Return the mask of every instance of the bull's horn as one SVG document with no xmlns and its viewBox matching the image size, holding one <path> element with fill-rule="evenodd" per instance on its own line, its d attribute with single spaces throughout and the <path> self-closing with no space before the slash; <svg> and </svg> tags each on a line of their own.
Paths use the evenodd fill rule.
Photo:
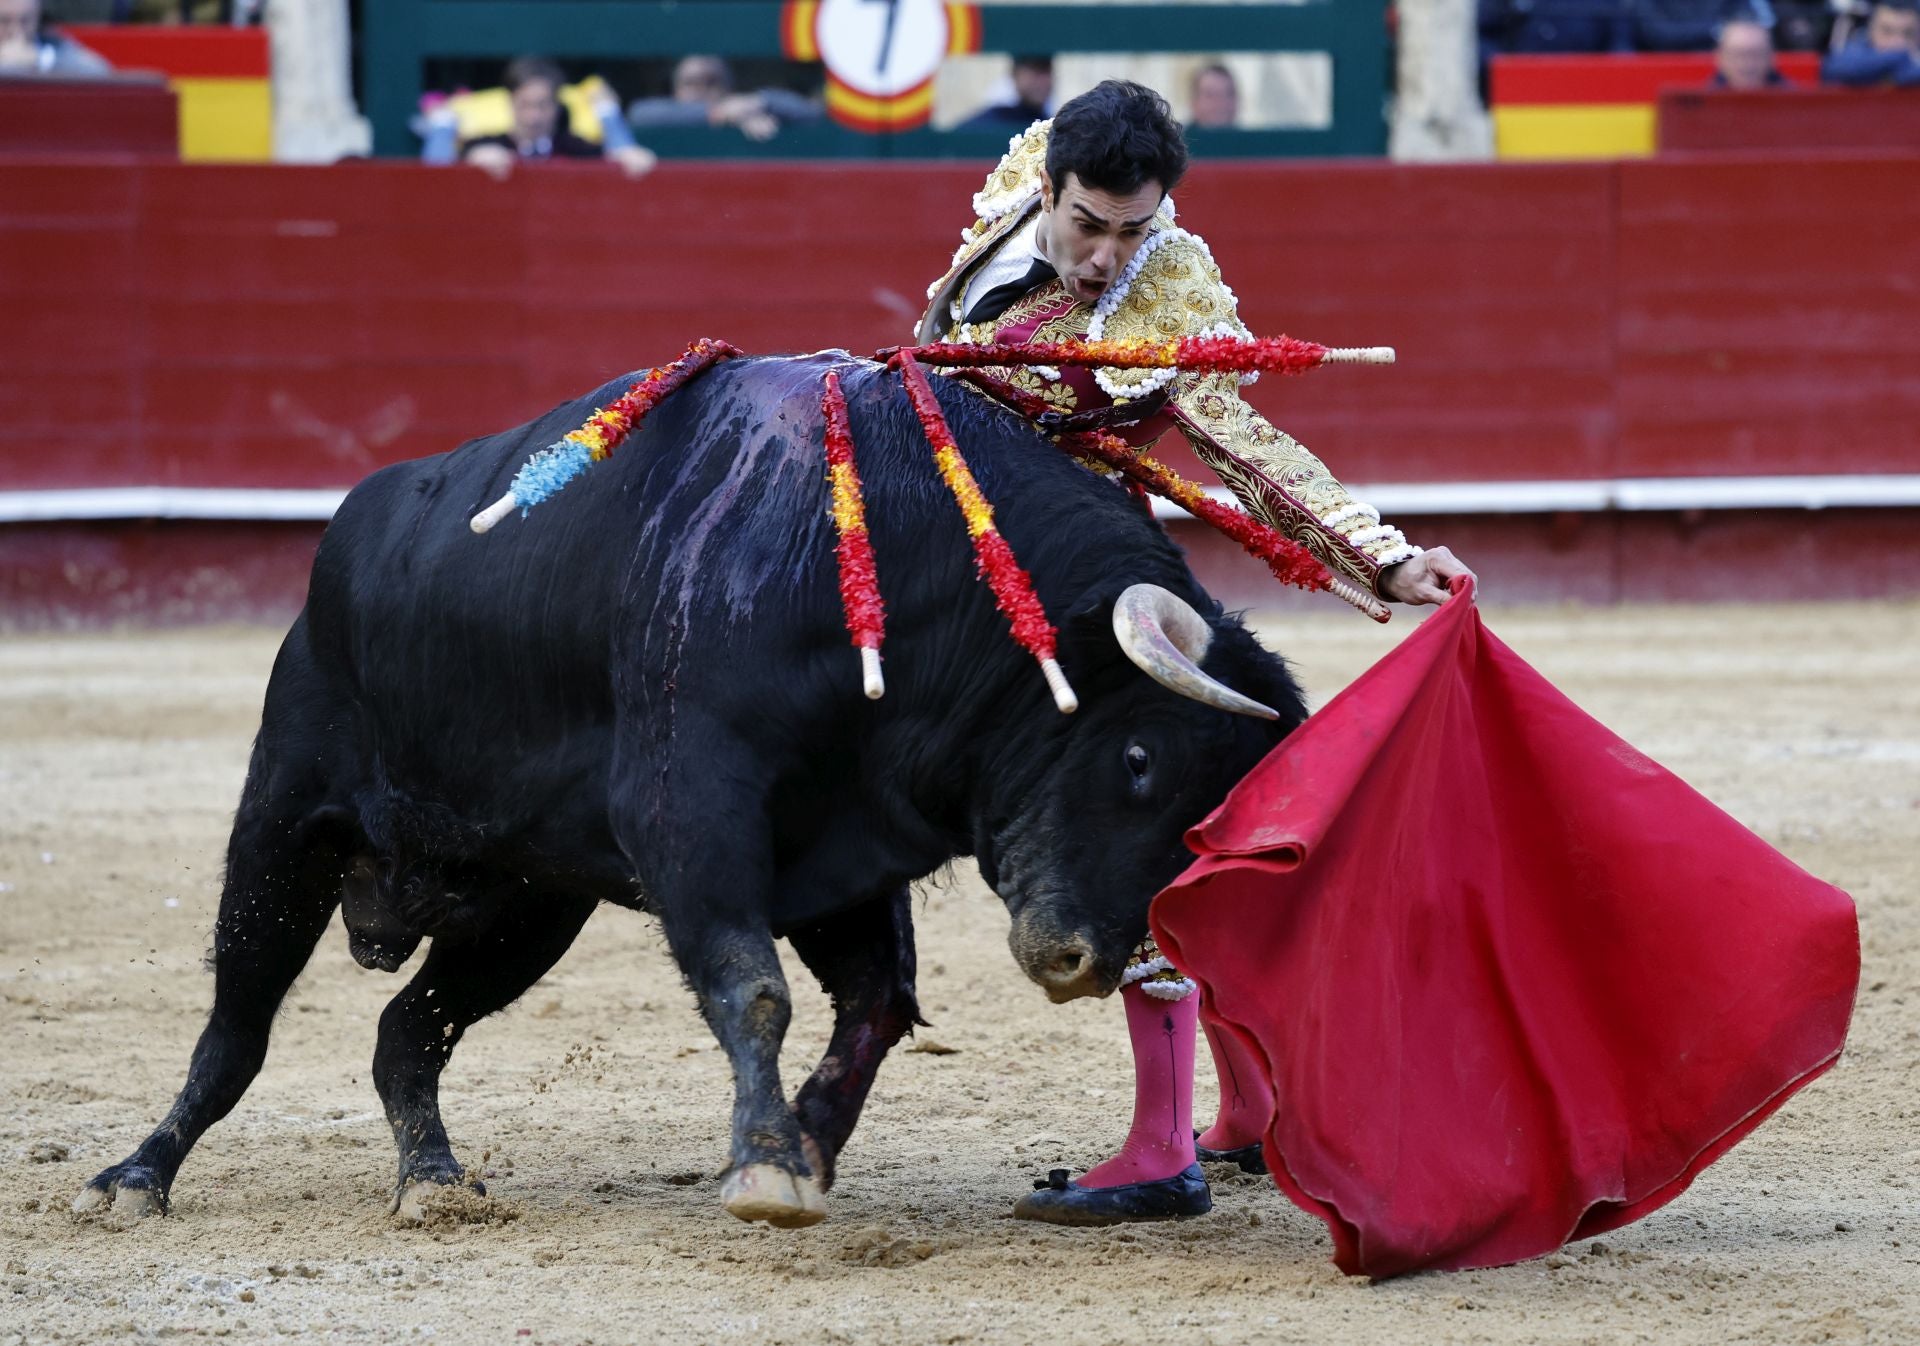
<svg viewBox="0 0 1920 1346">
<path fill-rule="evenodd" d="M 1239 693 L 1205 673 L 1197 664 L 1204 658 L 1213 632 L 1199 613 L 1177 595 L 1160 586 L 1142 583 L 1130 586 L 1116 599 L 1112 618 L 1115 635 L 1128 658 L 1156 682 L 1181 695 L 1228 712 L 1276 720 L 1279 712 Z"/>
</svg>

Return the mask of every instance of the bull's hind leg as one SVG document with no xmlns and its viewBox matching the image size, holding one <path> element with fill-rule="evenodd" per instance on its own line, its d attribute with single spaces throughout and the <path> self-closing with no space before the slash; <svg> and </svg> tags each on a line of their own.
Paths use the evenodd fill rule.
<svg viewBox="0 0 1920 1346">
<path fill-rule="evenodd" d="M 348 860 L 344 828 L 312 824 L 312 796 L 284 786 L 281 773 L 266 766 L 266 753 L 257 745 L 229 848 L 225 881 L 213 939 L 214 1004 L 193 1052 L 185 1085 L 162 1123 L 130 1157 L 98 1174 L 72 1203 L 76 1213 L 110 1205 L 115 1220 L 166 1211 L 176 1173 L 201 1135 L 235 1106 L 264 1063 L 272 1018 L 332 917 Z"/>
<path fill-rule="evenodd" d="M 436 938 L 419 972 L 383 1011 L 373 1066 L 374 1079 L 400 1152 L 394 1211 L 401 1219 L 418 1219 L 425 1213 L 423 1203 L 436 1187 L 461 1183 L 466 1177 L 453 1155 L 439 1112 L 438 1083 L 445 1064 L 469 1025 L 510 1005 L 561 958 L 595 908 L 597 899 L 572 895 L 522 899 L 476 938 L 455 942 Z"/>
<path fill-rule="evenodd" d="M 916 962 L 909 894 L 904 887 L 890 897 L 874 901 L 789 935 L 791 944 L 834 1001 L 835 1025 L 826 1053 L 797 1096 L 793 1107 L 810 1146 L 808 1158 L 816 1159 L 823 1187 L 832 1186 L 837 1158 L 854 1129 L 878 1069 L 889 1050 L 920 1020 L 914 985 Z"/>
</svg>

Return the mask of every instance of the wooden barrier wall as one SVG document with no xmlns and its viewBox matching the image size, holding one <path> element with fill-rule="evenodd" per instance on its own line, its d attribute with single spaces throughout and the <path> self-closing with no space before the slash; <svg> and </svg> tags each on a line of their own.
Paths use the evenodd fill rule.
<svg viewBox="0 0 1920 1346">
<path fill-rule="evenodd" d="M 0 490 L 129 485 L 343 487 L 377 466 L 522 421 L 608 377 L 673 356 L 694 336 L 719 335 L 751 350 L 870 349 L 904 339 L 968 214 L 980 167 L 668 164 L 638 183 L 596 166 L 533 167 L 499 183 L 476 171 L 373 161 L 319 168 L 142 164 L 0 163 Z M 1262 381 L 1250 397 L 1355 483 L 1404 483 L 1920 471 L 1919 322 L 1920 153 L 1418 168 L 1373 163 L 1203 164 L 1177 194 L 1183 224 L 1207 236 L 1255 331 L 1399 347 L 1400 365 Z M 23 546 L 23 525 L 0 525 L 0 549 Z"/>
<path fill-rule="evenodd" d="M 1749 91 L 1719 89 L 1665 90 L 1659 95 L 1657 139 L 1660 152 L 1797 151 L 1920 151 L 1920 99 L 1909 90 L 1886 87 L 1861 89 L 1828 86 Z"/>
</svg>

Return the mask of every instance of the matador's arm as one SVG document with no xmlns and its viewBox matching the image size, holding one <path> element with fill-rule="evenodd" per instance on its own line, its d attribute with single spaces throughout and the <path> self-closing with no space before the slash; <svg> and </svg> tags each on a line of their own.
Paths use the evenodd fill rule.
<svg viewBox="0 0 1920 1346">
<path fill-rule="evenodd" d="M 1365 591 L 1378 594 L 1382 570 L 1421 553 L 1397 528 L 1382 522 L 1377 510 L 1355 499 L 1319 459 L 1292 437 L 1271 424 L 1239 396 L 1236 375 L 1195 376 L 1177 383 L 1171 412 L 1197 457 L 1218 475 L 1251 514 L 1308 548 L 1333 570 L 1358 582 Z"/>
<path fill-rule="evenodd" d="M 1102 369 L 1096 374 L 1103 388 L 1119 399 L 1141 396 L 1173 379 L 1171 412 L 1198 457 L 1221 478 L 1250 513 L 1310 550 L 1334 571 L 1355 581 L 1367 592 L 1379 594 L 1382 571 L 1422 553 L 1398 529 L 1382 522 L 1377 511 L 1354 498 L 1318 458 L 1240 399 L 1238 375 L 1174 375 L 1172 371 Z M 1115 288 L 1119 302 L 1099 305 L 1091 338 L 1160 340 L 1193 335 L 1251 335 L 1238 318 L 1235 296 L 1224 282 L 1203 240 L 1172 227 L 1149 237 Z"/>
</svg>

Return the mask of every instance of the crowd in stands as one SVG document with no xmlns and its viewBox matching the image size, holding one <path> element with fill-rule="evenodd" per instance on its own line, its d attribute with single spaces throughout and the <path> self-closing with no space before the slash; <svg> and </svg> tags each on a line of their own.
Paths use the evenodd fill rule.
<svg viewBox="0 0 1920 1346">
<path fill-rule="evenodd" d="M 1912 0 L 1883 0 L 1873 5 L 1863 29 L 1850 41 L 1830 53 L 1823 66 L 1823 78 L 1828 82 L 1852 86 L 1873 86 L 1887 84 L 1904 87 L 1920 86 L 1920 10 Z"/>
<path fill-rule="evenodd" d="M 1481 62 L 1495 55 L 1532 54 L 1714 52 L 1714 85 L 1743 91 L 1786 85 L 1773 60 L 1775 51 L 1823 51 L 1822 82 L 1853 87 L 1920 86 L 1920 0 L 1476 0 Z M 635 176 L 651 170 L 655 157 L 638 142 L 651 132 L 700 127 L 732 130 L 757 143 L 775 139 L 786 127 L 816 122 L 824 116 L 820 100 L 787 88 L 737 89 L 729 64 L 715 55 L 686 55 L 673 67 L 668 93 L 622 102 L 598 75 L 569 84 L 560 66 L 542 57 L 523 57 L 506 65 L 500 88 L 426 97 L 416 124 L 428 162 L 470 162 L 502 175 L 524 160 L 604 157 Z M 58 21 L 259 22 L 265 0 L 0 0 L 0 72 L 90 76 L 109 72 L 106 61 L 59 31 Z M 1009 73 L 957 130 L 1015 132 L 1055 109 L 1054 58 L 1044 53 L 1014 55 Z M 1195 71 L 1188 87 L 1189 127 L 1203 130 L 1241 126 L 1240 92 L 1231 68 L 1215 62 Z"/>
<path fill-rule="evenodd" d="M 1478 0 L 1478 25 L 1483 54 L 1512 53 L 1679 52 L 1712 50 L 1722 25 L 1730 21 L 1750 21 L 1768 29 L 1778 50 L 1818 50 L 1827 44 L 1836 17 L 1829 0 Z"/>
<path fill-rule="evenodd" d="M 595 76 L 570 85 L 559 65 L 547 58 L 527 55 L 507 64 L 497 90 L 428 94 L 414 123 L 427 162 L 472 162 L 501 173 L 524 159 L 608 158 L 632 173 L 645 173 L 655 161 L 636 141 L 636 132 L 705 127 L 733 129 L 752 141 L 770 141 L 788 126 L 819 122 L 825 114 L 820 99 L 777 86 L 740 92 L 728 63 L 717 55 L 685 55 L 673 68 L 668 94 L 637 98 L 622 109 L 613 90 Z M 103 58 L 59 31 L 59 23 L 259 24 L 267 0 L 0 0 L 0 71 L 95 75 L 111 71 Z M 1055 111 L 1054 58 L 1048 53 L 1022 53 L 1011 57 L 1010 72 L 955 130 L 1016 132 Z M 1233 128 L 1240 124 L 1240 97 L 1235 77 L 1227 65 L 1215 63 L 1195 72 L 1188 90 L 1193 128 Z M 477 99 L 478 113 L 468 116 L 468 99 Z"/>
<path fill-rule="evenodd" d="M 750 92 L 736 92 L 731 67 L 717 55 L 688 55 L 679 61 L 673 72 L 670 96 L 637 99 L 626 108 L 626 122 L 635 129 L 711 126 L 735 128 L 752 141 L 771 140 L 786 125 L 818 121 L 823 115 L 820 102 L 784 88 L 765 88 Z"/>
<path fill-rule="evenodd" d="M 598 142 L 574 133 L 560 98 L 566 78 L 558 65 L 541 57 L 521 57 L 508 64 L 503 76 L 510 112 L 504 131 L 474 135 L 458 142 L 458 123 L 433 116 L 422 156 L 430 161 L 449 161 L 455 157 L 502 177 L 523 160 L 607 158 L 630 176 L 644 175 L 655 166 L 656 156 L 636 143 L 616 101 L 603 84 L 587 93 L 597 122 Z"/>
<path fill-rule="evenodd" d="M 1920 0 L 1477 0 L 1479 38 L 1483 62 L 1492 55 L 1715 51 L 1715 85 L 1739 89 L 1777 87 L 1786 83 L 1772 64 L 1776 50 L 1827 51 L 1821 70 L 1824 83 L 1855 87 L 1920 85 Z"/>
<path fill-rule="evenodd" d="M 784 126 L 817 122 L 825 115 L 820 101 L 780 87 L 737 92 L 730 66 L 716 55 L 686 55 L 674 67 L 669 95 L 636 99 L 622 110 L 611 90 L 595 76 L 568 86 L 560 68 L 548 59 L 528 56 L 509 63 L 503 76 L 504 102 L 487 91 L 428 95 L 414 127 L 423 139 L 423 159 L 439 163 L 468 162 L 503 176 L 522 160 L 605 157 L 635 176 L 651 170 L 656 159 L 634 139 L 650 130 L 702 127 L 732 128 L 754 141 L 772 140 Z M 1014 133 L 1054 112 L 1053 57 L 1039 53 L 1013 56 L 1009 76 L 989 92 L 984 105 L 954 129 Z M 1219 129 L 1239 126 L 1239 91 L 1230 68 L 1215 62 L 1195 72 L 1189 87 L 1190 127 Z M 574 133 L 573 123 L 582 112 L 592 121 L 590 137 Z M 475 133 L 472 126 L 498 119 L 501 129 Z"/>
</svg>

